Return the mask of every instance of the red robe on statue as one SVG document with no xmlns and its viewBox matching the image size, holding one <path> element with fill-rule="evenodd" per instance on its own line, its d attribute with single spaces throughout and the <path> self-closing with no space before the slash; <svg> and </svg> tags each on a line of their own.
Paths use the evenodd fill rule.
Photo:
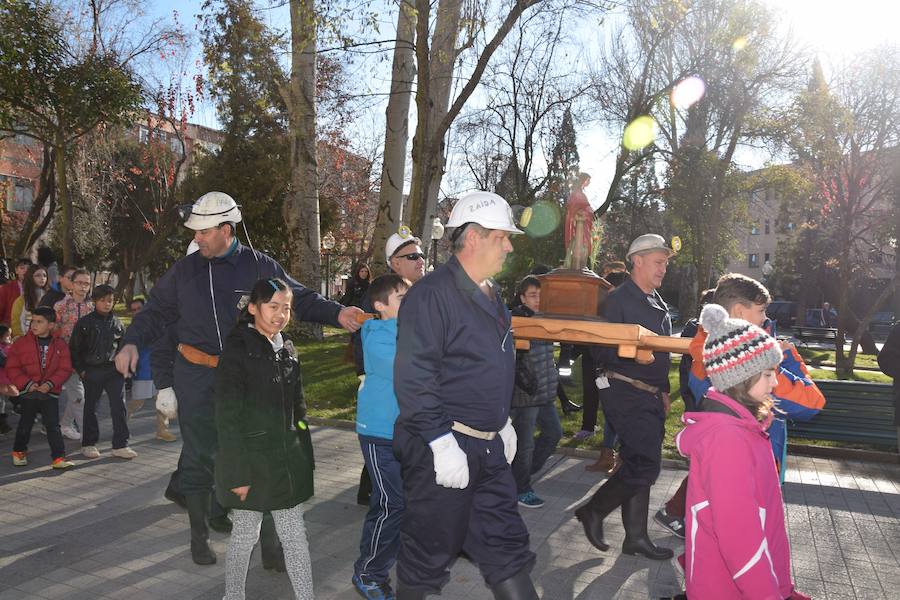
<svg viewBox="0 0 900 600">
<path fill-rule="evenodd" d="M 587 197 L 581 189 L 577 189 L 572 191 L 566 203 L 567 209 L 565 222 L 564 239 L 566 250 L 570 248 L 576 232 L 576 215 L 583 215 L 582 239 L 580 241 L 585 250 L 584 256 L 590 256 L 592 243 L 591 238 L 591 231 L 593 223 L 593 210 L 589 202 Z"/>
</svg>

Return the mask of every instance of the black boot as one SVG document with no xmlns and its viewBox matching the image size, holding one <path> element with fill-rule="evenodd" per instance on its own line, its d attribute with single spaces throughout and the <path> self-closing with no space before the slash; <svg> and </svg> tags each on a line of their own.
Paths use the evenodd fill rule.
<svg viewBox="0 0 900 600">
<path fill-rule="evenodd" d="M 191 553 L 193 561 L 199 565 L 208 565 L 215 564 L 217 559 L 215 552 L 209 547 L 208 539 L 207 516 L 211 495 L 207 494 L 185 495 L 191 530 Z"/>
<path fill-rule="evenodd" d="M 360 475 L 359 486 L 357 496 L 357 504 L 361 505 L 368 506 L 372 490 L 372 484 L 370 476 L 366 466 L 364 464 Z"/>
<path fill-rule="evenodd" d="M 582 410 L 582 406 L 574 403 L 570 401 L 561 383 L 558 382 L 557 393 L 563 413 L 568 414 Z"/>
<path fill-rule="evenodd" d="M 174 503 L 183 509 L 187 510 L 187 503 L 184 495 L 178 490 L 179 474 L 179 470 L 175 470 L 170 477 L 170 480 L 164 493 L 164 497 L 168 500 Z"/>
<path fill-rule="evenodd" d="M 395 595 L 396 600 L 424 600 L 426 596 L 426 592 L 420 589 L 410 588 L 401 581 L 398 581 L 398 583 Z"/>
<path fill-rule="evenodd" d="M 613 476 L 608 479 L 597 491 L 589 501 L 574 512 L 576 516 L 583 526 L 586 537 L 595 547 L 602 551 L 609 550 L 609 545 L 604 541 L 603 528 L 603 519 L 616 508 L 624 503 L 634 491 L 634 488 L 624 483 L 617 477 Z"/>
<path fill-rule="evenodd" d="M 520 571 L 519 573 L 492 586 L 491 589 L 496 600 L 539 600 L 538 596 L 528 572 L 526 571 Z"/>
<path fill-rule="evenodd" d="M 233 525 L 228 516 L 228 511 L 220 505 L 214 494 L 212 494 L 208 522 L 209 528 L 219 533 L 231 533 Z"/>
<path fill-rule="evenodd" d="M 672 549 L 655 546 L 647 535 L 647 523 L 649 507 L 650 486 L 642 486 L 631 497 L 622 504 L 622 516 L 626 534 L 622 549 L 623 554 L 634 555 L 638 554 L 654 560 L 664 560 L 672 558 L 673 554 Z"/>
<path fill-rule="evenodd" d="M 260 531 L 260 544 L 263 568 L 267 570 L 274 570 L 277 572 L 286 572 L 286 566 L 283 552 L 283 548 L 279 539 L 277 533 L 271 513 L 267 512 L 264 514 Z"/>
<path fill-rule="evenodd" d="M 8 418 L 6 413 L 0 413 L 0 434 L 5 434 L 10 432 L 11 428 L 8 423 L 7 418 Z"/>
</svg>

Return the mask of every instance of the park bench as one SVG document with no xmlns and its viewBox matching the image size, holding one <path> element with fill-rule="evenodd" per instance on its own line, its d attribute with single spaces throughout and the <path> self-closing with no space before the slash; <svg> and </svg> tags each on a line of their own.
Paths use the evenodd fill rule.
<svg viewBox="0 0 900 600">
<path fill-rule="evenodd" d="M 810 341 L 833 342 L 836 340 L 837 328 L 799 326 L 793 327 L 793 334 L 802 344 Z"/>
<path fill-rule="evenodd" d="M 826 405 L 814 418 L 806 422 L 790 422 L 788 427 L 789 437 L 875 444 L 893 446 L 897 446 L 897 430 L 894 424 L 894 403 L 892 385 L 886 384 L 851 381 L 817 380 L 816 383 L 826 398 Z"/>
</svg>

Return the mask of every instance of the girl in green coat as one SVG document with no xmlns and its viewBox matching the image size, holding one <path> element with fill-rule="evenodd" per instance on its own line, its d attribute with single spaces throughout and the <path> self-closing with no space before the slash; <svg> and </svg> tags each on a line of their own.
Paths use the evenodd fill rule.
<svg viewBox="0 0 900 600">
<path fill-rule="evenodd" d="M 303 518 L 302 502 L 312 496 L 314 464 L 301 383 L 299 365 L 293 345 L 280 334 L 290 321 L 292 293 L 283 280 L 261 279 L 255 285 L 238 324 L 228 337 L 216 371 L 216 417 L 219 445 L 216 458 L 215 477 L 218 501 L 232 511 L 233 527 L 226 560 L 226 600 L 243 600 L 250 557 L 258 539 L 264 511 L 271 511 L 283 546 L 286 567 L 298 600 L 311 600 L 313 596 L 311 565 Z"/>
</svg>

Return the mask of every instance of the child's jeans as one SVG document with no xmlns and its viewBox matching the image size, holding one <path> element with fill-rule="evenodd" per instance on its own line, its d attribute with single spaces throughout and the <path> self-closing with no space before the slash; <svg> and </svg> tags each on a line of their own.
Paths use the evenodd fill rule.
<svg viewBox="0 0 900 600">
<path fill-rule="evenodd" d="M 390 570 L 396 560 L 400 544 L 400 528 L 405 505 L 400 463 L 394 454 L 391 440 L 366 436 L 359 436 L 362 453 L 372 481 L 372 491 L 369 502 L 369 509 L 364 522 L 360 543 L 360 555 L 354 565 L 354 573 L 367 583 L 384 583 L 388 581 Z"/>
<path fill-rule="evenodd" d="M 52 460 L 65 456 L 65 448 L 59 424 L 58 399 L 54 396 L 37 392 L 31 392 L 20 397 L 20 408 L 21 412 L 14 443 L 13 450 L 17 452 L 26 452 L 37 413 L 41 413 L 51 451 Z"/>
<path fill-rule="evenodd" d="M 85 373 L 84 386 L 85 393 L 83 421 L 84 427 L 82 434 L 82 446 L 95 446 L 99 439 L 99 427 L 96 415 L 96 404 L 105 389 L 109 402 L 113 428 L 112 449 L 126 448 L 129 436 L 124 397 L 124 379 L 112 363 L 106 365 L 88 368 Z"/>
<path fill-rule="evenodd" d="M 531 476 L 541 469 L 555 450 L 563 434 L 562 428 L 554 401 L 543 405 L 526 407 L 514 407 L 509 411 L 513 426 L 516 432 L 518 443 L 516 454 L 511 466 L 512 473 L 516 483 L 518 496 L 532 490 Z M 540 429 L 540 435 L 535 440 L 534 433 L 536 427 Z"/>
<path fill-rule="evenodd" d="M 64 411 L 61 420 L 61 427 L 72 427 L 73 423 L 77 426 L 79 432 L 83 432 L 83 415 L 85 390 L 78 373 L 73 373 L 64 384 L 60 397 L 63 401 L 64 407 Z"/>
<path fill-rule="evenodd" d="M 302 504 L 289 509 L 271 511 L 277 532 L 282 544 L 287 571 L 297 600 L 314 600 L 311 563 L 305 529 Z M 233 526 L 226 559 L 226 587 L 224 600 L 244 600 L 247 573 L 252 552 L 259 536 L 263 512 L 233 509 L 230 514 Z"/>
</svg>

